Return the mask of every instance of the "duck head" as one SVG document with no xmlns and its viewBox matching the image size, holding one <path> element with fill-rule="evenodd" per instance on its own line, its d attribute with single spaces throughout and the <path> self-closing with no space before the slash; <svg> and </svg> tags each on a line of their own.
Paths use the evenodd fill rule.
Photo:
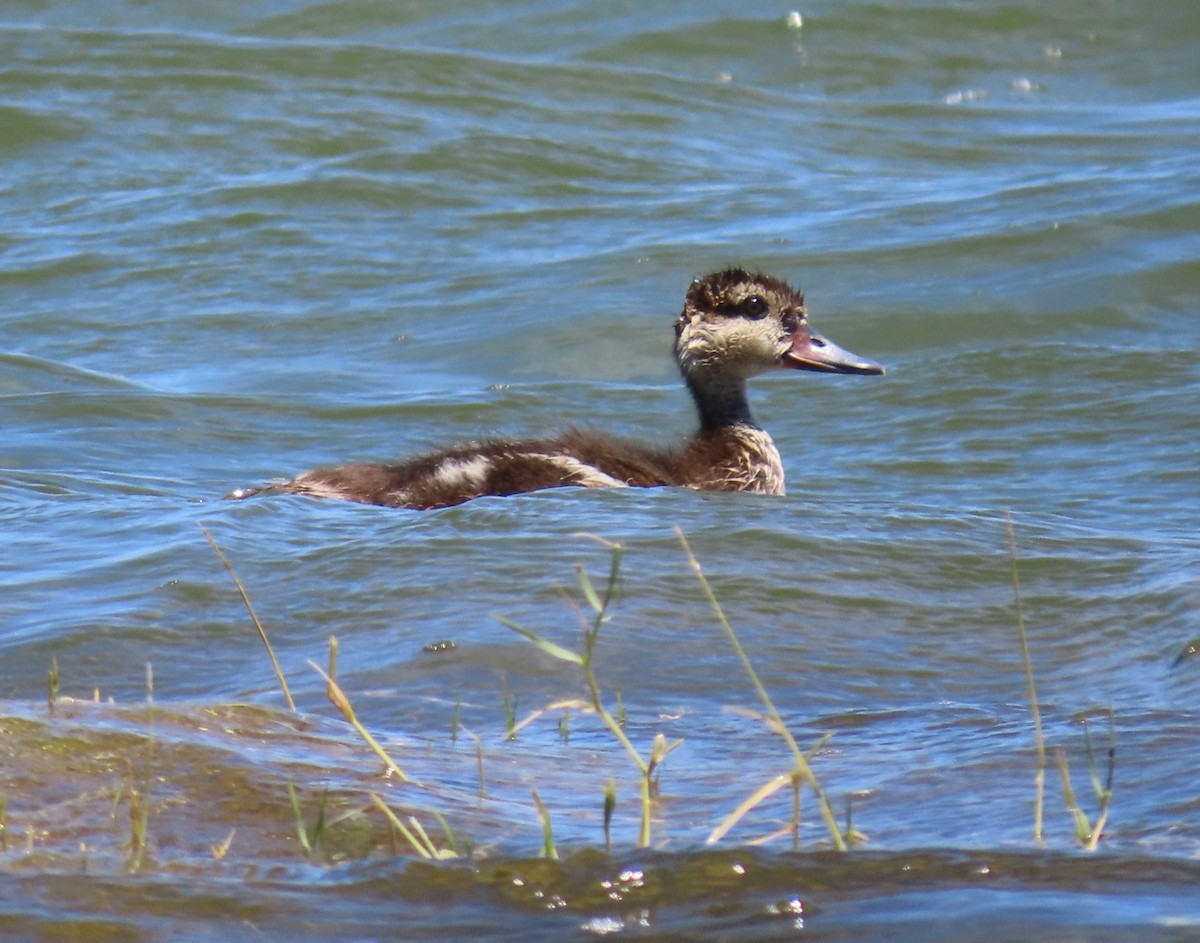
<svg viewBox="0 0 1200 943">
<path fill-rule="evenodd" d="M 694 280 L 688 291 L 682 311 L 676 323 L 676 358 L 689 386 L 724 381 L 742 382 L 757 374 L 779 368 L 786 368 L 844 374 L 883 375 L 884 367 L 841 348 L 810 329 L 803 295 L 781 280 L 740 269 L 730 269 Z"/>
</svg>

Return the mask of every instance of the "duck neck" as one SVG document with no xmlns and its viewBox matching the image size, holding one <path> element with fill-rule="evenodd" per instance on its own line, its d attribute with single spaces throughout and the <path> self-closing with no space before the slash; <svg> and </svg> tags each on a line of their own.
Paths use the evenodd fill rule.
<svg viewBox="0 0 1200 943">
<path fill-rule="evenodd" d="M 699 413 L 702 433 L 713 432 L 739 426 L 759 429 L 750 411 L 744 379 L 724 376 L 702 376 L 686 375 L 685 380 Z"/>
</svg>

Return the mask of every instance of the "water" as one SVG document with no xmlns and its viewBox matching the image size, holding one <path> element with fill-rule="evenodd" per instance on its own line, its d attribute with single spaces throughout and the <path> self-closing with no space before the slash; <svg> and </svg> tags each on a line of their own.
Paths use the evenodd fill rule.
<svg viewBox="0 0 1200 943">
<path fill-rule="evenodd" d="M 1200 662 L 1172 660 L 1199 631 L 1200 163 L 1200 14 L 1188 4 L 817 3 L 790 29 L 786 9 L 554 1 L 464 6 L 376 3 L 117 3 L 10 6 L 0 17 L 0 425 L 0 715 L 9 757 L 0 768 L 7 823 L 0 925 L 18 938 L 377 938 L 405 930 L 449 939 L 597 937 L 901 939 L 1189 939 L 1199 921 L 1196 745 Z M 330 461 L 392 458 L 485 434 L 537 435 L 574 422 L 657 440 L 688 433 L 691 409 L 669 362 L 670 326 L 691 277 L 733 263 L 764 269 L 803 286 L 817 328 L 890 369 L 885 379 L 778 375 L 754 384 L 753 407 L 784 453 L 788 497 L 562 490 L 422 514 L 279 497 L 232 504 L 224 493 Z M 602 584 L 608 553 L 585 533 L 625 546 L 619 599 L 597 647 L 597 670 L 610 707 L 619 688 L 633 744 L 682 739 L 662 768 L 652 854 L 637 853 L 634 766 L 596 719 L 574 710 L 565 743 L 554 713 L 506 743 L 504 689 L 517 716 L 584 692 L 577 674 L 500 625 L 497 613 L 575 647 L 578 619 L 559 592 L 583 565 Z M 847 859 L 834 855 L 807 793 L 798 856 L 784 837 L 751 851 L 744 844 L 787 825 L 790 801 L 776 795 L 709 852 L 703 840 L 756 787 L 789 766 L 785 746 L 742 709 L 758 703 L 685 560 L 674 528 L 682 528 L 783 716 L 806 748 L 832 732 L 812 766 L 836 806 L 869 841 Z M 1095 820 L 1085 727 L 1104 778 L 1112 712 L 1114 803 L 1099 852 L 1078 852 L 1051 752 L 1044 852 L 1033 842 L 1034 748 L 1013 604 L 1004 514 L 1014 519 L 1023 602 L 1048 744 L 1065 755 L 1081 807 Z M 395 861 L 373 790 L 399 809 L 437 810 L 477 849 L 474 867 Z M 423 786 L 399 787 L 327 701 L 319 673 L 337 635 L 339 679 L 361 716 Z M 291 715 L 236 591 L 197 525 L 223 545 L 266 625 L 301 714 Z M 128 873 L 129 802 L 151 771 L 149 848 L 137 874 Z M 313 864 L 298 849 L 288 782 L 310 823 L 327 788 L 331 825 Z M 565 863 L 544 863 L 532 787 L 549 807 Z M 611 859 L 602 857 L 601 793 L 610 776 L 619 789 Z M 46 675 L 54 657 L 67 701 L 48 717 Z M 480 801 L 476 746 L 454 719 L 480 738 L 488 797 Z"/>
</svg>

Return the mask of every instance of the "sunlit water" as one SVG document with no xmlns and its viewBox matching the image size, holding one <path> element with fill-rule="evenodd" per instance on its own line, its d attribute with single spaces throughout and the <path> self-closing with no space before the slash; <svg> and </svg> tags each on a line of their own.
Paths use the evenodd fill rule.
<svg viewBox="0 0 1200 943">
<path fill-rule="evenodd" d="M 1200 13 L 1189 4 L 818 2 L 789 25 L 787 8 L 546 2 L 460 6 L 265 1 L 251 4 L 24 3 L 0 13 L 0 536 L 0 723 L 9 742 L 0 788 L 7 802 L 0 926 L 37 939 L 60 928 L 146 939 L 374 938 L 399 928 L 455 939 L 675 934 L 692 939 L 1026 939 L 1068 925 L 1092 940 L 1186 939 L 1200 921 L 1197 737 L 1200 660 L 1172 662 L 1200 630 L 1200 162 Z M 817 328 L 890 369 L 884 379 L 782 374 L 755 383 L 753 407 L 784 453 L 788 497 L 566 490 L 419 513 L 279 497 L 228 503 L 228 491 L 341 459 L 389 459 L 486 434 L 533 435 L 577 423 L 662 442 L 689 433 L 693 418 L 669 357 L 672 321 L 692 277 L 733 263 L 767 270 L 803 287 Z M 567 647 L 580 646 L 578 564 L 602 587 L 610 557 L 593 536 L 624 545 L 619 593 L 595 653 L 602 690 L 643 752 L 657 733 L 683 741 L 662 765 L 651 856 L 638 854 L 635 767 L 594 716 L 547 714 L 506 743 L 505 691 L 516 719 L 585 690 L 576 667 L 543 654 L 494 618 L 511 618 Z M 866 848 L 839 859 L 806 792 L 798 858 L 785 836 L 752 853 L 743 845 L 786 826 L 792 807 L 781 792 L 704 853 L 704 839 L 756 787 L 790 767 L 786 745 L 743 709 L 761 706 L 683 554 L 682 529 L 782 715 L 806 749 L 832 733 L 811 763 L 841 819 L 849 812 Z M 474 870 L 394 861 L 372 790 L 400 807 L 438 810 L 477 847 Z M 1033 840 L 1035 745 L 1016 620 L 1005 513 L 1012 512 L 1024 612 L 1049 752 L 1044 853 Z M 1096 819 L 1087 744 L 1106 778 L 1111 711 L 1116 763 L 1107 835 L 1093 858 L 1078 853 L 1054 755 L 1063 750 L 1083 812 Z M 326 700 L 328 636 L 339 638 L 338 678 L 365 723 L 424 785 L 400 788 Z M 139 874 L 127 875 L 128 797 L 147 756 L 147 718 L 155 741 L 150 847 Z M 285 787 L 292 781 L 311 821 L 326 786 L 343 818 L 314 866 L 300 852 Z M 223 546 L 269 633 L 301 714 L 293 718 L 236 590 L 197 524 Z M 546 804 L 568 864 L 546 871 L 532 788 Z M 603 859 L 602 797 L 611 776 L 619 789 L 611 859 Z M 45 709 L 52 657 L 65 695 L 116 702 Z M 489 798 L 481 801 L 474 734 L 480 738 Z M 150 663 L 156 714 L 143 711 Z"/>
</svg>

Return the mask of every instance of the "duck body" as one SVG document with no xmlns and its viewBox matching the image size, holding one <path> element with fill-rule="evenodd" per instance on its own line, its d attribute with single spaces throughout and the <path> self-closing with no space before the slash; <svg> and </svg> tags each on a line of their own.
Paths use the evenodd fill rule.
<svg viewBox="0 0 1200 943">
<path fill-rule="evenodd" d="M 291 480 L 263 488 L 233 492 L 236 498 L 267 492 L 307 495 L 401 508 L 430 509 L 451 506 L 485 495 L 504 496 L 557 487 L 638 487 L 677 486 L 700 490 L 738 491 L 783 495 L 784 475 L 781 458 L 769 434 L 754 422 L 746 397 L 746 380 L 759 373 L 784 368 L 833 373 L 882 374 L 883 368 L 838 347 L 809 330 L 803 296 L 780 279 L 731 268 L 693 281 L 676 324 L 675 357 L 700 415 L 700 430 L 676 448 L 660 448 L 577 428 L 552 438 L 522 440 L 492 439 L 445 448 L 393 464 L 352 463 L 310 470 Z"/>
<path fill-rule="evenodd" d="M 780 456 L 768 434 L 759 429 L 738 428 L 697 435 L 678 449 L 658 449 L 589 430 L 573 429 L 553 438 L 522 440 L 485 440 L 442 449 L 395 464 L 354 463 L 314 469 L 269 490 L 402 508 L 429 509 L 451 506 L 480 496 L 506 496 L 557 487 L 650 487 L 674 485 L 701 490 L 724 490 L 782 494 L 784 478 Z"/>
</svg>

